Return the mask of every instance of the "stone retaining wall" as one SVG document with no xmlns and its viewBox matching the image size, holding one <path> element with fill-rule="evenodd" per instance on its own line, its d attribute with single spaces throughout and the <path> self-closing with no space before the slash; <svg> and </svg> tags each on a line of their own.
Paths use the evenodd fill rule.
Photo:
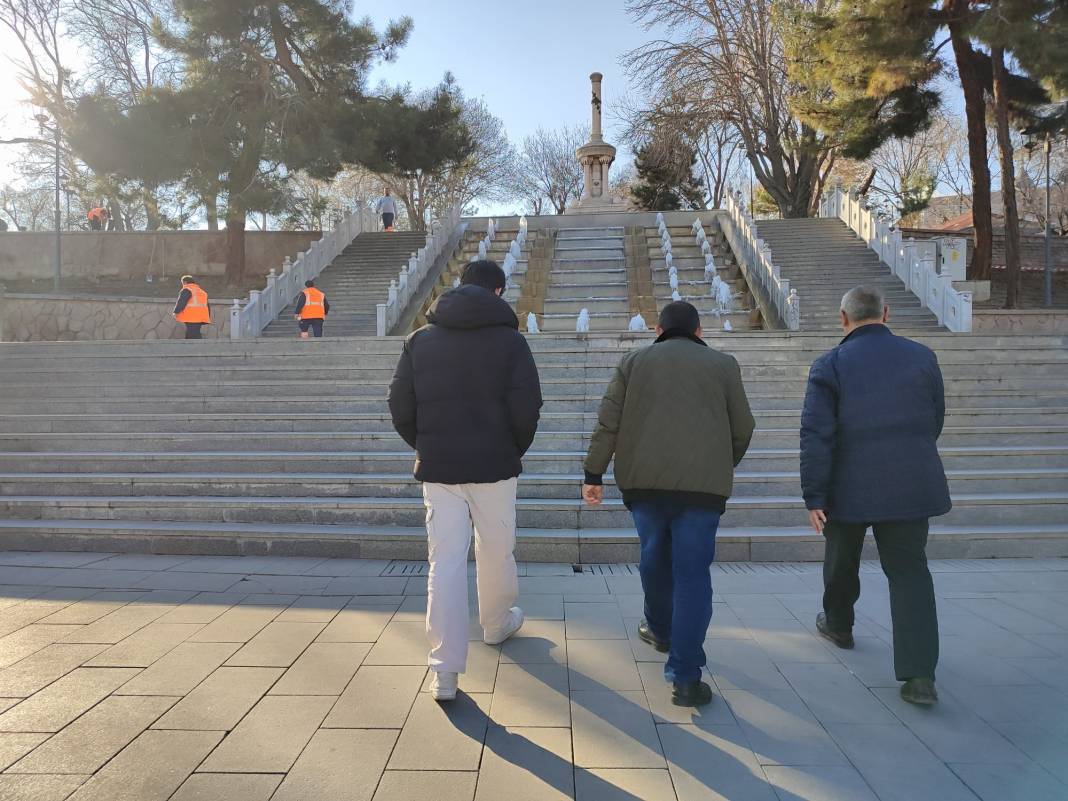
<svg viewBox="0 0 1068 801">
<path fill-rule="evenodd" d="M 1058 310 L 1030 309 L 1026 310 L 973 310 L 973 324 L 972 333 L 1014 333 L 1018 332 L 1056 334 L 1068 334 L 1068 311 Z"/>
<path fill-rule="evenodd" d="M 175 321 L 171 313 L 175 302 L 131 297 L 107 297 L 68 295 L 0 294 L 0 341 L 150 340 L 183 338 L 184 326 Z M 229 338 L 229 303 L 213 301 L 210 305 L 213 323 L 202 329 L 205 338 Z"/>
</svg>

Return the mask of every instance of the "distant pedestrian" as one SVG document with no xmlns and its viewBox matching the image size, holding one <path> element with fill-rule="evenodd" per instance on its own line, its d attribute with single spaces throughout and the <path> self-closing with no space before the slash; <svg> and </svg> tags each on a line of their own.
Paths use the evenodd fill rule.
<svg viewBox="0 0 1068 801">
<path fill-rule="evenodd" d="M 196 282 L 192 275 L 183 275 L 181 279 L 182 288 L 173 312 L 175 319 L 185 325 L 185 339 L 202 339 L 202 326 L 211 323 L 208 295 Z"/>
<path fill-rule="evenodd" d="M 733 472 L 747 451 L 755 426 L 736 359 L 706 346 L 697 309 L 686 301 L 670 302 L 660 313 L 655 344 L 627 353 L 616 368 L 600 407 L 598 420 L 584 464 L 583 498 L 592 505 L 603 502 L 603 475 L 615 454 L 615 481 L 633 517 L 640 543 L 640 575 L 645 597 L 645 619 L 639 624 L 638 637 L 659 651 L 668 653 L 664 675 L 673 684 L 672 703 L 681 706 L 700 706 L 713 701 L 712 688 L 700 679 L 706 656 L 703 646 L 712 614 L 711 564 L 714 560 L 717 530 L 733 487 Z"/>
<path fill-rule="evenodd" d="M 88 212 L 87 216 L 91 230 L 96 231 L 107 230 L 110 218 L 110 214 L 106 207 L 101 205 L 93 208 Z"/>
<path fill-rule="evenodd" d="M 395 429 L 416 452 L 415 478 L 423 483 L 430 562 L 426 626 L 430 650 L 428 660 L 433 676 L 430 688 L 434 698 L 442 702 L 456 697 L 458 676 L 466 670 L 469 628 L 467 563 L 473 523 L 479 616 L 485 643 L 499 645 L 518 631 L 525 617 L 515 604 L 518 594 L 517 566 L 514 559 L 517 481 L 523 456 L 534 440 L 542 401 L 538 372 L 526 339 L 518 332 L 518 318 L 502 296 L 507 282 L 503 270 L 493 261 L 475 261 L 464 268 L 461 285 L 442 294 L 427 313 L 428 325 L 409 335 L 389 389 L 389 404 Z"/>
<path fill-rule="evenodd" d="M 859 568 L 865 532 L 871 526 L 889 585 L 895 671 L 904 701 L 928 706 L 938 701 L 934 681 L 939 649 L 935 595 L 925 553 L 930 517 L 944 515 L 952 508 L 947 482 L 937 447 L 945 416 L 944 381 L 935 354 L 926 346 L 893 334 L 886 325 L 890 313 L 879 290 L 859 286 L 846 294 L 841 303 L 841 323 L 846 336 L 837 347 L 815 361 L 811 368 L 801 423 L 801 478 L 803 494 L 812 527 L 825 538 L 823 611 L 816 620 L 818 632 L 841 648 L 853 648 L 854 605 L 860 594 Z"/>
<path fill-rule="evenodd" d="M 394 227 L 396 216 L 396 204 L 389 190 L 386 190 L 385 195 L 378 202 L 376 209 L 382 216 L 382 222 L 384 230 L 388 232 L 394 231 Z"/>
<path fill-rule="evenodd" d="M 321 338 L 323 334 L 324 321 L 330 310 L 330 305 L 324 293 L 316 288 L 313 280 L 307 280 L 304 287 L 296 302 L 294 317 L 298 320 L 301 338 L 309 338 L 309 328 L 315 338 Z"/>
</svg>

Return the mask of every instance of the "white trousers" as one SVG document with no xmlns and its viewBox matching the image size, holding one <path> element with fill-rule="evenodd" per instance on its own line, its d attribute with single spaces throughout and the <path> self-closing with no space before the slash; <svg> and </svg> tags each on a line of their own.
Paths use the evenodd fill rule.
<svg viewBox="0 0 1068 801">
<path fill-rule="evenodd" d="M 516 522 L 515 509 L 517 478 L 495 483 L 450 485 L 424 482 L 423 489 L 429 546 L 429 572 L 426 629 L 430 648 L 428 663 L 434 671 L 464 673 L 466 668 L 469 625 L 467 563 L 473 528 L 475 549 L 479 621 L 488 640 L 503 633 L 511 622 L 510 611 L 518 596 L 517 568 L 514 557 Z"/>
</svg>

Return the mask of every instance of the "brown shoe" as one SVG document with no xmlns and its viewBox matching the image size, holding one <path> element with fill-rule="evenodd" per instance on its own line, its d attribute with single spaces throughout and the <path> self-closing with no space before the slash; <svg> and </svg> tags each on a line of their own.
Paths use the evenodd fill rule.
<svg viewBox="0 0 1068 801">
<path fill-rule="evenodd" d="M 909 703 L 922 706 L 931 706 L 938 702 L 938 696 L 933 679 L 927 678 L 913 678 L 907 680 L 902 686 L 900 692 L 902 699 Z"/>
<path fill-rule="evenodd" d="M 820 612 L 817 616 L 816 625 L 818 632 L 824 637 L 832 642 L 840 648 L 846 649 L 850 649 L 854 648 L 855 642 L 851 631 L 840 632 L 832 630 L 829 626 L 824 612 Z"/>
</svg>

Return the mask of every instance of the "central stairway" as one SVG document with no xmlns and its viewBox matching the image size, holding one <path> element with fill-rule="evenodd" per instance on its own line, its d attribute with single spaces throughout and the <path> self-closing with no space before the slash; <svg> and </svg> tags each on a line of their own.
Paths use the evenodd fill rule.
<svg viewBox="0 0 1068 801">
<path fill-rule="evenodd" d="M 589 331 L 625 331 L 630 320 L 624 233 L 623 227 L 607 228 L 579 228 L 558 230 L 545 302 L 542 329 L 547 332 L 575 331 L 578 316 L 583 309 L 589 311 Z"/>
</svg>

